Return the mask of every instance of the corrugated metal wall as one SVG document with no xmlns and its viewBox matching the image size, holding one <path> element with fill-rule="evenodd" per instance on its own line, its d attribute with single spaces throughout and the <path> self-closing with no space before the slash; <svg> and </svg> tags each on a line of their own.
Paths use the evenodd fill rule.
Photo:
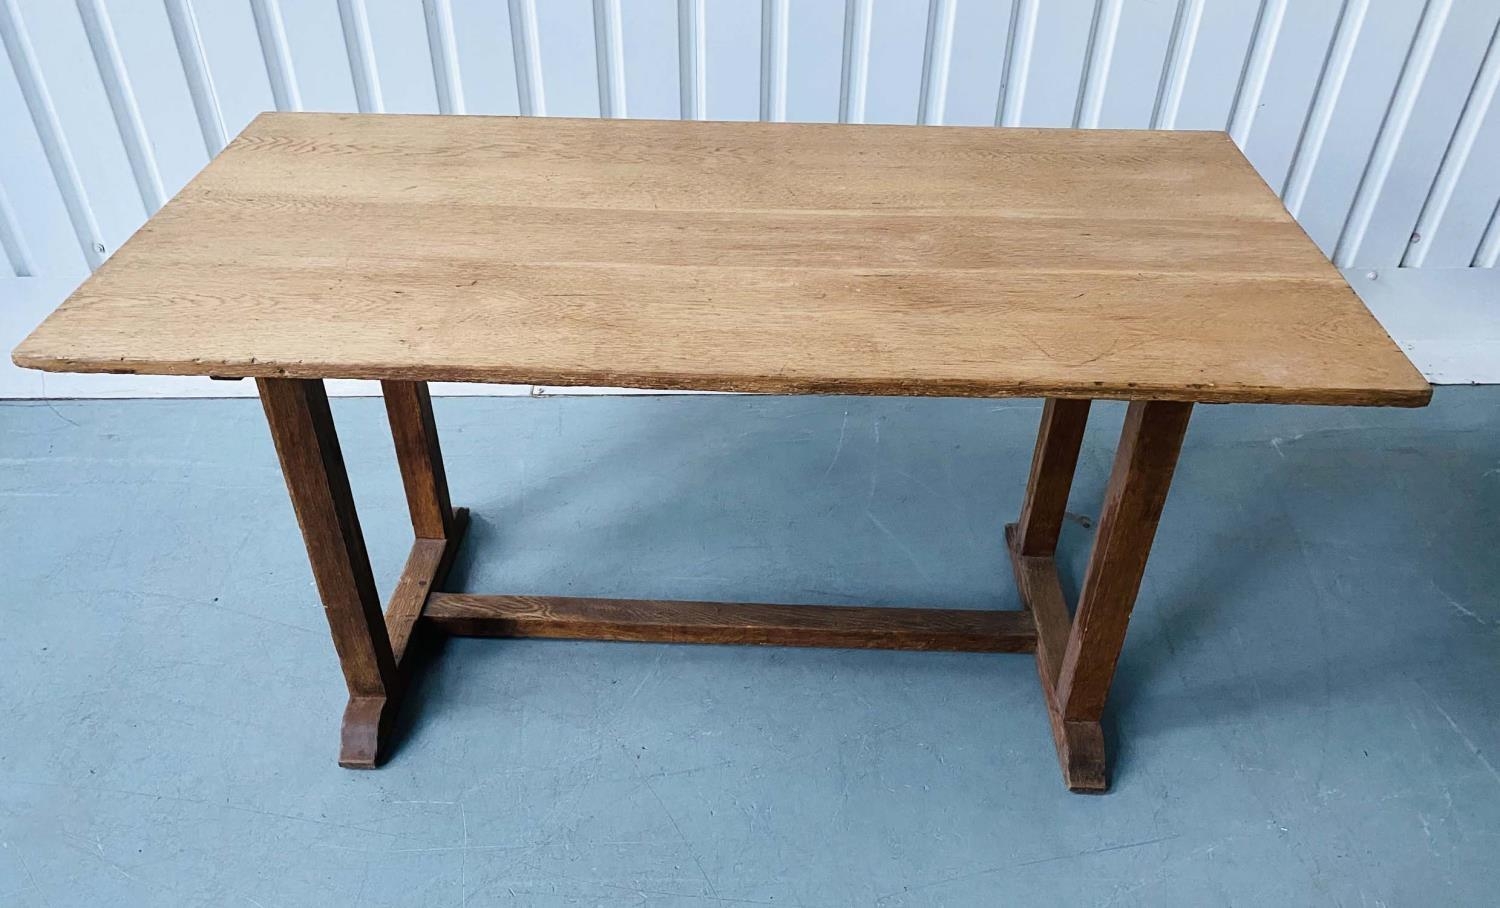
<svg viewBox="0 0 1500 908">
<path fill-rule="evenodd" d="M 285 109 L 1055 126 L 1227 129 L 1319 245 L 1342 267 L 1494 267 L 1500 251 L 1500 117 L 1494 110 L 1500 65 L 1498 0 L 423 0 L 0 0 L 0 34 L 9 65 L 0 68 L 0 273 L 74 281 L 96 266 L 261 109 Z M 34 323 L 44 311 L 6 314 L 12 324 Z"/>
<path fill-rule="evenodd" d="M 1500 5 L 1493 0 L 704 0 L 105 0 L 0 0 L 0 33 L 10 65 L 0 75 L 0 110 L 7 145 L 0 166 L 0 231 L 9 267 L 17 275 L 70 276 L 97 264 L 256 113 L 265 108 L 931 123 L 1228 129 L 1324 250 L 1344 266 L 1494 266 L 1500 242 L 1494 216 L 1500 185 L 1500 119 L 1492 114 L 1500 64 L 1494 41 Z"/>
</svg>

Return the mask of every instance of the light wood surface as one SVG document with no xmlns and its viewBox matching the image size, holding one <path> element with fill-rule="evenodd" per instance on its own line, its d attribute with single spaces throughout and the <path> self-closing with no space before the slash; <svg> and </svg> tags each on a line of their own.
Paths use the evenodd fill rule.
<svg viewBox="0 0 1500 908">
<path fill-rule="evenodd" d="M 263 114 L 14 352 L 17 364 L 46 370 L 269 377 L 446 380 L 797 393 L 907 394 L 1423 405 L 1430 388 L 1223 133 L 1198 133 L 304 114 Z"/>
</svg>

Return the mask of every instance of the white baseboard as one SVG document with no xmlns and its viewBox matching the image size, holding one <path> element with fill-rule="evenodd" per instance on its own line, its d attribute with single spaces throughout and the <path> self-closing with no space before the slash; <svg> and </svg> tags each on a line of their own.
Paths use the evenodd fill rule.
<svg viewBox="0 0 1500 908">
<path fill-rule="evenodd" d="M 1500 270 L 1494 269 L 1346 269 L 1346 278 L 1430 382 L 1445 384 L 1500 383 Z M 3 278 L 0 287 L 0 399 L 253 397 L 254 383 L 247 381 L 220 381 L 190 377 L 47 373 L 15 367 L 8 353 L 73 290 L 73 281 L 42 278 Z M 611 388 L 433 383 L 434 395 L 520 395 L 680 393 Z M 330 381 L 329 394 L 341 396 L 369 396 L 378 393 L 375 382 Z"/>
<path fill-rule="evenodd" d="M 1428 380 L 1436 384 L 1500 384 L 1500 269 L 1490 268 L 1393 268 L 1389 269 L 1344 269 L 1346 279 Z"/>
</svg>

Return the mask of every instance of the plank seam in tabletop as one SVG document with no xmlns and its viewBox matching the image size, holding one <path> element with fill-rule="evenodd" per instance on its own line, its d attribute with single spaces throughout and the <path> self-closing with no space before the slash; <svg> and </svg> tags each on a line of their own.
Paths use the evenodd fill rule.
<svg viewBox="0 0 1500 908">
<path fill-rule="evenodd" d="M 1212 133 L 275 113 L 258 118 L 72 295 L 12 356 L 18 365 L 55 371 L 623 386 L 668 390 L 1066 398 L 1422 406 L 1431 389 L 1224 134 Z"/>
</svg>

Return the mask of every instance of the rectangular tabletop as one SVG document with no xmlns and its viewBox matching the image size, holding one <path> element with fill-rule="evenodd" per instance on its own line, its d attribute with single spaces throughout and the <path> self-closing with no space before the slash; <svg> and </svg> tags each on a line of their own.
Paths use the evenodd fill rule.
<svg viewBox="0 0 1500 908">
<path fill-rule="evenodd" d="M 970 128 L 264 113 L 14 351 L 16 364 L 55 371 L 496 382 L 764 392 L 1073 397 L 1229 402 L 1423 405 L 1431 394 L 1426 383 L 1224 133 Z"/>
</svg>

